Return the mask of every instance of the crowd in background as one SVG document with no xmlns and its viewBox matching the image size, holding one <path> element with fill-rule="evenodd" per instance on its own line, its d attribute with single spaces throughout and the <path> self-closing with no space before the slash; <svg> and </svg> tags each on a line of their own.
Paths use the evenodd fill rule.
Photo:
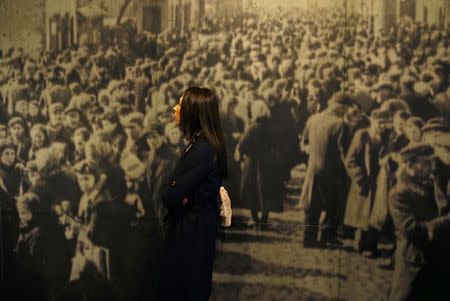
<svg viewBox="0 0 450 301">
<path fill-rule="evenodd" d="M 449 31 L 403 18 L 392 30 L 376 35 L 370 32 L 368 20 L 360 16 L 346 16 L 341 12 L 293 10 L 257 16 L 249 15 L 239 20 L 207 20 L 204 27 L 185 34 L 168 31 L 157 36 L 151 33 L 137 34 L 133 27 L 125 38 L 106 38 L 102 45 L 90 45 L 82 42 L 76 47 L 31 57 L 19 49 L 9 51 L 0 59 L 0 190 L 6 237 L 5 269 L 12 280 L 27 275 L 27 283 L 46 299 L 97 298 L 128 300 L 151 295 L 158 251 L 164 236 L 164 208 L 158 203 L 158 193 L 185 144 L 179 128 L 173 122 L 173 108 L 185 87 L 196 85 L 212 88 L 220 99 L 231 179 L 225 183 L 235 207 L 249 208 L 252 222 L 263 230 L 268 228 L 270 211 L 282 212 L 285 186 L 295 165 L 308 162 L 299 205 L 305 212 L 306 223 L 318 226 L 321 213 L 326 212 L 320 228 L 305 227 L 303 246 L 334 247 L 343 238 L 354 238 L 356 248 L 366 257 L 379 257 L 377 244 L 383 233 L 396 237 L 397 249 L 406 248 L 411 256 L 436 256 L 434 246 L 424 245 L 422 236 L 433 232 L 448 233 L 445 227 L 422 226 L 422 222 L 444 217 L 448 214 L 449 115 L 450 111 L 449 68 Z M 409 193 L 419 194 L 425 200 L 411 208 L 402 198 Z M 406 255 L 397 253 L 393 286 L 402 278 L 399 259 Z M 411 251 L 404 241 L 412 242 L 416 251 Z M 438 210 L 434 203 L 435 197 L 441 201 Z M 440 240 L 439 251 L 447 248 Z"/>
</svg>

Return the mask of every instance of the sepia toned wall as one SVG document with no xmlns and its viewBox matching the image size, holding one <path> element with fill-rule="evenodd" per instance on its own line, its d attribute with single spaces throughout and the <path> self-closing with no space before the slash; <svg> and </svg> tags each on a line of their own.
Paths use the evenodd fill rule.
<svg viewBox="0 0 450 301">
<path fill-rule="evenodd" d="M 64 104 L 64 119 L 77 107 L 91 135 L 102 131 L 103 111 L 120 112 L 118 124 L 129 126 L 109 143 L 117 168 L 106 176 L 124 174 L 128 186 L 121 191 L 128 202 L 150 202 L 148 188 L 161 180 L 173 167 L 186 142 L 173 123 L 173 108 L 183 90 L 192 85 L 208 86 L 217 93 L 226 138 L 230 177 L 224 184 L 230 194 L 233 207 L 232 228 L 219 230 L 213 278 L 212 301 L 291 300 L 387 300 L 395 277 L 390 261 L 396 239 L 393 228 L 388 229 L 379 243 L 380 257 L 366 258 L 357 249 L 359 238 L 339 220 L 330 227 L 339 230 L 339 244 L 326 247 L 308 247 L 303 245 L 305 235 L 311 229 L 319 231 L 330 226 L 318 223 L 327 219 L 325 210 L 317 215 L 317 222 L 305 222 L 305 206 L 300 195 L 321 194 L 311 188 L 320 181 L 308 177 L 309 155 L 304 142 L 308 119 L 324 111 L 334 92 L 342 91 L 369 100 L 371 105 L 381 97 L 377 86 L 388 83 L 399 87 L 400 81 L 392 79 L 408 73 L 414 74 L 413 83 L 421 82 L 424 105 L 444 102 L 444 110 L 449 108 L 450 93 L 448 87 L 426 73 L 430 67 L 425 59 L 422 65 L 411 59 L 403 65 L 399 57 L 413 57 L 420 54 L 450 56 L 449 34 L 439 42 L 431 41 L 433 49 L 428 49 L 422 40 L 413 45 L 421 50 L 403 48 L 404 32 L 396 43 L 388 44 L 399 24 L 412 31 L 426 24 L 437 27 L 433 34 L 448 33 L 450 22 L 450 1 L 436 0 L 132 0 L 124 11 L 122 27 L 116 26 L 117 16 L 125 0 L 0 0 L 0 48 L 3 52 L 0 87 L 0 123 L 7 128 L 14 114 L 7 113 L 10 103 L 24 99 L 38 102 L 43 113 L 49 97 L 43 90 L 56 72 L 62 72 L 62 82 L 53 97 Z M 133 261 L 120 279 L 129 286 L 125 291 L 134 293 L 136 284 L 151 287 L 150 276 L 141 271 L 148 254 L 153 254 L 155 216 L 140 216 L 142 207 L 135 210 L 121 244 L 125 262 Z M 44 81 L 37 83 L 25 75 L 34 91 L 28 95 L 13 92 L 24 88 L 15 82 L 32 63 L 20 70 L 21 62 L 5 55 L 10 47 L 25 49 L 19 57 L 30 55 L 30 59 L 43 74 Z M 351 185 L 350 174 L 335 173 L 328 176 L 322 183 L 324 189 L 335 189 L 336 195 L 327 196 L 338 203 L 348 199 L 339 194 Z M 75 18 L 69 36 L 74 35 L 73 43 L 61 43 L 61 33 L 52 27 L 50 20 L 54 15 Z M 106 12 L 94 26 L 80 26 L 77 9 L 94 4 Z M 251 134 L 249 153 L 256 157 L 262 151 L 267 152 L 260 162 L 264 169 L 261 173 L 238 150 L 243 138 Z M 253 133 L 254 117 L 262 106 L 270 110 L 269 126 L 257 134 Z M 427 142 L 439 144 L 447 153 L 449 131 L 429 135 Z M 103 29 L 112 36 L 104 39 L 79 39 L 93 30 L 99 35 Z M 133 122 L 142 134 L 138 152 L 133 144 Z M 153 152 L 157 143 L 174 148 L 162 153 Z M 74 93 L 68 79 L 80 83 L 81 94 Z M 261 207 L 270 208 L 268 220 L 263 221 Z M 324 128 L 319 125 L 307 135 L 323 134 Z M 370 107 L 360 117 L 370 123 Z M 64 169 L 73 170 L 76 162 L 65 162 Z M 48 127 L 50 117 L 44 114 L 40 122 Z M 145 170 L 134 183 L 130 178 L 141 170 Z M 156 156 L 163 158 L 163 164 L 155 167 L 153 162 L 159 162 Z M 149 182 L 147 176 L 153 172 L 160 172 Z M 114 189 L 125 183 L 108 183 Z M 66 133 L 65 141 L 69 144 L 73 137 Z M 378 71 L 368 74 L 369 65 Z M 387 146 L 389 140 L 381 140 L 381 146 Z M 255 206 L 261 218 L 254 218 Z M 148 79 L 143 70 L 152 70 Z M 135 300 L 122 295 L 120 300 Z M 415 113 L 422 114 L 420 104 Z M 71 188 L 78 189 L 75 179 Z M 93 99 L 96 108 L 88 106 Z M 149 33 L 146 28 L 158 28 Z"/>
</svg>

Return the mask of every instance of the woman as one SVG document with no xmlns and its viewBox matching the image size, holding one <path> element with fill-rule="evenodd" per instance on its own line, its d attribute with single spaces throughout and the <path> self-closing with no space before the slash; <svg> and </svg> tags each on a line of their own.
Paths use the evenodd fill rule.
<svg viewBox="0 0 450 301">
<path fill-rule="evenodd" d="M 105 187 L 105 179 L 100 168 L 94 161 L 84 160 L 73 166 L 77 176 L 77 182 L 83 194 L 80 200 L 78 212 L 78 217 L 80 221 L 79 230 L 77 234 L 77 243 L 75 255 L 72 261 L 70 281 L 79 280 L 83 291 L 82 293 L 85 300 L 107 300 L 112 297 L 108 282 L 111 278 L 110 270 L 111 262 L 111 257 L 110 252 L 113 238 L 114 212 L 114 207 L 112 199 Z"/>
<path fill-rule="evenodd" d="M 27 130 L 26 123 L 23 118 L 19 117 L 12 117 L 8 123 L 9 130 L 11 139 L 16 146 L 16 156 L 18 161 L 22 163 L 27 161 L 28 152 L 30 147 L 30 143 L 27 134 Z"/>
<path fill-rule="evenodd" d="M 165 238 L 161 263 L 160 280 L 157 296 L 157 300 L 191 300 L 195 301 L 208 300 L 211 294 L 213 261 L 215 257 L 217 231 L 220 225 L 219 202 L 219 191 L 222 180 L 228 177 L 225 142 L 220 122 L 218 101 L 213 93 L 206 88 L 190 87 L 183 94 L 175 108 L 175 121 L 180 127 L 188 143 L 182 154 L 173 172 L 161 188 L 160 193 L 160 198 L 167 211 L 165 218 Z"/>
<path fill-rule="evenodd" d="M 13 199 L 21 194 L 27 188 L 23 186 L 26 184 L 25 169 L 23 165 L 18 161 L 17 154 L 17 147 L 12 140 L 6 140 L 0 142 L 0 189 L 1 195 L 5 194 L 5 197 L 8 196 L 7 199 Z"/>
<path fill-rule="evenodd" d="M 34 125 L 33 125 L 30 131 L 31 146 L 29 151 L 28 154 L 28 160 L 34 160 L 36 157 L 36 152 L 40 149 L 44 148 L 49 147 L 50 143 L 48 136 L 46 127 L 42 124 L 36 124 Z"/>
</svg>

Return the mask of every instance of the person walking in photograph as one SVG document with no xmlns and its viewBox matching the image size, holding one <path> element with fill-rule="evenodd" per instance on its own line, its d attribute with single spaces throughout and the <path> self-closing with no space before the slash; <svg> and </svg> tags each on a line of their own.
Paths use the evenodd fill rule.
<svg viewBox="0 0 450 301">
<path fill-rule="evenodd" d="M 174 108 L 175 121 L 180 127 L 188 143 L 182 154 L 174 170 L 166 180 L 160 191 L 160 199 L 164 207 L 165 238 L 161 260 L 159 286 L 157 294 L 157 300 L 190 300 L 194 301 L 208 300 L 211 294 L 213 266 L 216 248 L 216 237 L 220 224 L 220 204 L 219 191 L 222 182 L 228 175 L 225 143 L 220 121 L 218 101 L 213 92 L 206 88 L 190 87 L 183 94 L 179 102 Z"/>
</svg>

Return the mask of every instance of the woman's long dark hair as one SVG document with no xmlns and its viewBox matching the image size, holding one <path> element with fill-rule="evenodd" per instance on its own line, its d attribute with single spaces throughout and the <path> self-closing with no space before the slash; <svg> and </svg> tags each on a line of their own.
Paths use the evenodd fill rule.
<svg viewBox="0 0 450 301">
<path fill-rule="evenodd" d="M 226 149 L 225 141 L 222 129 L 219 111 L 219 106 L 217 98 L 213 92 L 206 88 L 194 87 L 190 87 L 183 93 L 180 114 L 180 127 L 186 138 L 189 142 L 198 133 L 208 141 L 213 148 L 215 153 L 215 158 L 218 165 L 220 176 L 225 180 L 228 176 Z"/>
</svg>

